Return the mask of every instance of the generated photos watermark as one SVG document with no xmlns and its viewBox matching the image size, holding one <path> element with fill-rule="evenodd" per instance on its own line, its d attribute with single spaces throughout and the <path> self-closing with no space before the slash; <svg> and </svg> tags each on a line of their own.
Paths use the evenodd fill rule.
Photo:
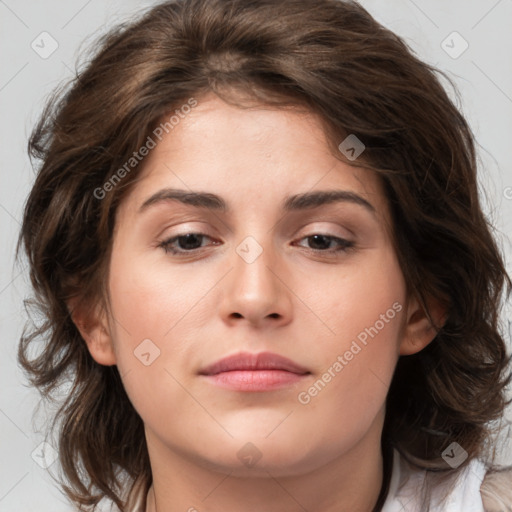
<svg viewBox="0 0 512 512">
<path fill-rule="evenodd" d="M 358 354 L 367 346 L 369 341 L 379 334 L 385 327 L 403 308 L 399 302 L 395 302 L 385 313 L 380 315 L 379 319 L 371 326 L 360 332 L 352 342 L 349 348 L 342 355 L 338 355 L 336 359 L 316 381 L 306 390 L 299 393 L 297 399 L 302 405 L 306 405 L 324 389 L 349 363 Z"/>
<path fill-rule="evenodd" d="M 108 192 L 112 191 L 119 182 L 128 174 L 149 154 L 151 150 L 155 148 L 157 144 L 156 140 L 161 141 L 164 135 L 170 133 L 180 122 L 180 120 L 184 119 L 198 103 L 196 99 L 192 97 L 169 117 L 167 121 L 160 123 L 147 138 L 144 144 L 138 150 L 133 152 L 132 156 L 100 187 L 94 189 L 93 194 L 96 199 L 101 200 L 105 198 Z"/>
</svg>

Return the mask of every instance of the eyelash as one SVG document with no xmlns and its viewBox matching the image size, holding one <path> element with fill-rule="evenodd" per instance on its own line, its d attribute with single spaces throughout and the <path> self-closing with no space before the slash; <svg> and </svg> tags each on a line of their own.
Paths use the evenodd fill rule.
<svg viewBox="0 0 512 512">
<path fill-rule="evenodd" d="M 354 242 L 349 241 L 335 236 L 321 233 L 314 233 L 312 234 L 301 238 L 300 240 L 311 238 L 315 236 L 321 236 L 331 241 L 338 242 L 340 248 L 324 250 L 320 249 L 307 249 L 315 254 L 332 255 L 336 255 L 341 252 L 345 253 L 354 248 L 355 246 Z M 172 248 L 172 244 L 182 238 L 191 235 L 201 237 L 212 238 L 205 234 L 197 232 L 191 232 L 178 235 L 158 243 L 158 247 L 163 249 L 166 254 L 171 254 L 179 257 L 196 253 L 202 249 L 202 247 L 190 250 L 177 250 Z"/>
</svg>

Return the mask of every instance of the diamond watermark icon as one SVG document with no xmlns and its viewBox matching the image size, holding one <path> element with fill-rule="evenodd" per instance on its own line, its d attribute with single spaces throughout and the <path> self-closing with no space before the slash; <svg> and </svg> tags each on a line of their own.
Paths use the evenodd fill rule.
<svg viewBox="0 0 512 512">
<path fill-rule="evenodd" d="M 56 461 L 58 457 L 58 452 L 54 449 L 52 445 L 46 442 L 42 442 L 35 448 L 31 454 L 32 459 L 38 464 L 41 468 L 46 469 L 52 465 Z"/>
<path fill-rule="evenodd" d="M 460 57 L 468 48 L 469 44 L 459 32 L 453 31 L 441 42 L 441 47 L 452 59 L 456 59 Z"/>
<path fill-rule="evenodd" d="M 354 134 L 350 134 L 339 144 L 338 148 L 345 156 L 347 158 L 352 161 L 356 160 L 364 151 L 366 147 L 360 139 Z"/>
<path fill-rule="evenodd" d="M 468 453 L 463 449 L 461 445 L 456 442 L 452 442 L 442 453 L 442 457 L 448 465 L 449 465 L 453 468 L 459 467 L 468 457 Z"/>
<path fill-rule="evenodd" d="M 31 42 L 31 47 L 42 59 L 46 59 L 50 57 L 57 49 L 59 45 L 57 41 L 47 32 L 43 31 Z"/>
<path fill-rule="evenodd" d="M 237 453 L 238 458 L 244 465 L 248 467 L 253 467 L 261 459 L 262 455 L 261 451 L 251 442 L 247 442 Z"/>
<path fill-rule="evenodd" d="M 134 353 L 135 357 L 141 361 L 145 366 L 149 366 L 160 356 L 161 352 L 157 345 L 149 339 L 145 339 L 135 348 Z"/>
<path fill-rule="evenodd" d="M 236 251 L 239 256 L 243 258 L 246 263 L 250 264 L 254 262 L 261 254 L 263 252 L 263 248 L 261 246 L 252 236 L 248 236 L 237 246 Z"/>
</svg>

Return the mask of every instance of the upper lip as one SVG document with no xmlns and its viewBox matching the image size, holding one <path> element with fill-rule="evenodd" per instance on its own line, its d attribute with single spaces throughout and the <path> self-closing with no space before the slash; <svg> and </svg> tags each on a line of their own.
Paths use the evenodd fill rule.
<svg viewBox="0 0 512 512">
<path fill-rule="evenodd" d="M 257 354 L 246 352 L 242 352 L 223 358 L 199 371 L 200 375 L 214 375 L 223 372 L 241 370 L 283 370 L 298 374 L 307 374 L 309 371 L 288 358 L 269 352 L 262 352 Z"/>
</svg>

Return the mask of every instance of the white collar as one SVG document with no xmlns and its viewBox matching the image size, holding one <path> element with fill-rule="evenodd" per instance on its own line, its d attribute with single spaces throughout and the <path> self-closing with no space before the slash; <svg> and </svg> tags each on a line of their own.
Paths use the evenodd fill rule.
<svg viewBox="0 0 512 512">
<path fill-rule="evenodd" d="M 483 502 L 480 493 L 480 487 L 487 469 L 484 462 L 478 459 L 473 459 L 463 468 L 449 493 L 445 503 L 440 507 L 439 502 L 440 495 L 447 488 L 432 489 L 431 512 L 484 512 Z M 428 475 L 428 471 L 411 468 L 395 448 L 393 451 L 393 468 L 387 498 L 380 512 L 421 512 L 420 495 L 419 491 Z"/>
</svg>

